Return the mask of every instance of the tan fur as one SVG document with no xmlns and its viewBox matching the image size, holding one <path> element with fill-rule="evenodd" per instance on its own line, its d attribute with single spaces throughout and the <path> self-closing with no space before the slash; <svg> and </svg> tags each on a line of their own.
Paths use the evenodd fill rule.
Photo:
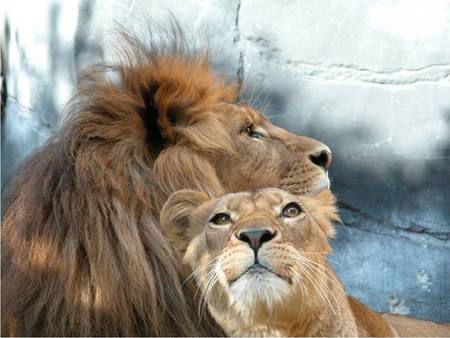
<svg viewBox="0 0 450 338">
<path fill-rule="evenodd" d="M 177 261 L 159 227 L 159 212 L 167 197 L 176 190 L 189 188 L 215 195 L 233 191 L 272 186 L 283 186 L 294 192 L 314 191 L 329 185 L 325 170 L 311 162 L 310 155 L 324 149 L 324 145 L 314 140 L 294 135 L 272 125 L 259 113 L 248 106 L 236 104 L 236 86 L 211 71 L 205 51 L 189 51 L 179 29 L 161 37 L 162 44 L 143 44 L 126 32 L 121 35 L 126 42 L 120 63 L 92 69 L 81 83 L 67 110 L 67 118 L 61 130 L 45 145 L 31 156 L 19 170 L 11 188 L 9 205 L 2 223 L 2 335 L 122 336 L 223 334 L 219 328 L 204 317 L 201 322 L 191 310 L 194 300 L 188 288 L 182 289 Z M 266 138 L 260 140 L 251 139 L 245 132 L 245 127 L 251 124 L 263 130 Z"/>
<path fill-rule="evenodd" d="M 168 238 L 180 254 L 186 267 L 186 279 L 193 279 L 210 313 L 228 335 L 237 336 L 397 336 L 394 325 L 353 298 L 346 296 L 345 291 L 325 257 L 332 251 L 327 239 L 335 234 L 332 221 L 338 220 L 334 198 L 328 190 L 311 197 L 298 196 L 276 189 L 266 189 L 251 193 L 247 192 L 227 195 L 212 199 L 198 192 L 184 191 L 172 194 L 161 213 L 161 224 Z M 262 244 L 256 255 L 245 240 L 240 239 L 240 233 L 250 230 L 266 230 L 273 234 L 273 238 Z M 292 202 L 297 202 L 302 208 L 302 213 L 293 219 L 281 216 L 282 208 Z M 233 219 L 230 224 L 219 226 L 210 221 L 216 213 L 226 213 Z M 445 326 L 433 324 L 441 330 L 436 332 L 445 333 Z M 401 331 L 412 335 L 426 331 Z"/>
<path fill-rule="evenodd" d="M 400 336 L 405 337 L 450 337 L 450 324 L 442 324 L 424 320 L 420 320 L 412 318 L 394 314 L 388 314 L 386 313 L 381 315 L 397 332 Z"/>
</svg>

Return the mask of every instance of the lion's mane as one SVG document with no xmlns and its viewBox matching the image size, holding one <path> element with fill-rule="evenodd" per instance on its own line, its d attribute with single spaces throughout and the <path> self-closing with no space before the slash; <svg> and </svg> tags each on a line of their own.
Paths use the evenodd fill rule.
<svg viewBox="0 0 450 338">
<path fill-rule="evenodd" d="M 183 117 L 193 113 L 200 122 L 211 107 L 219 102 L 235 102 L 237 89 L 212 73 L 205 53 L 189 51 L 176 28 L 169 36 L 163 36 L 160 43 L 141 43 L 130 34 L 121 33 L 126 43 L 119 64 L 92 68 L 78 87 L 76 95 L 67 108 L 67 116 L 61 130 L 23 164 L 10 188 L 9 205 L 2 226 L 2 272 L 2 335 L 119 336 L 220 334 L 213 326 L 198 327 L 179 281 L 179 271 L 167 240 L 161 233 L 158 223 L 159 211 L 169 193 L 184 186 L 205 191 L 220 190 L 220 184 L 210 173 L 209 163 L 181 151 L 156 158 L 168 141 L 175 137 L 170 123 L 183 111 Z M 215 147 L 218 131 L 211 137 L 214 127 L 203 126 L 204 135 L 195 133 L 199 149 Z"/>
</svg>

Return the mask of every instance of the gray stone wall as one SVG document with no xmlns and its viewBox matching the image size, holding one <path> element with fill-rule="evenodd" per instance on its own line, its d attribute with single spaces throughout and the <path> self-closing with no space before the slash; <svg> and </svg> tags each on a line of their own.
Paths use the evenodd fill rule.
<svg viewBox="0 0 450 338">
<path fill-rule="evenodd" d="M 78 75 L 84 66 L 103 60 L 114 60 L 112 29 L 115 21 L 145 36 L 144 22 L 146 17 L 164 21 L 169 9 L 187 29 L 199 34 L 208 33 L 217 70 L 241 82 L 243 98 L 252 98 L 256 106 L 264 110 L 272 121 L 294 132 L 314 137 L 326 142 L 335 154 L 331 172 L 333 189 L 339 198 L 343 221 L 333 245 L 335 252 L 331 259 L 348 292 L 377 310 L 403 314 L 450 323 L 450 0 L 390 0 L 341 0 L 337 1 L 315 0 L 221 0 L 122 1 L 114 0 L 92 1 L 20 1 L 9 3 L 4 27 L 7 95 L 5 108 L 2 112 L 2 186 L 6 185 L 18 164 L 32 151 L 57 130 L 65 102 L 69 99 Z"/>
</svg>

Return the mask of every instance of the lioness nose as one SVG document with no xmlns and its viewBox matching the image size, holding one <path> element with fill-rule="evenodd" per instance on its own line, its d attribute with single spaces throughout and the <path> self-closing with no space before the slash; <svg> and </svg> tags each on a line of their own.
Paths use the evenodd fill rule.
<svg viewBox="0 0 450 338">
<path fill-rule="evenodd" d="M 266 229 L 263 229 L 259 230 L 250 230 L 239 233 L 238 238 L 240 240 L 248 243 L 250 247 L 254 250 L 256 256 L 258 250 L 264 242 L 267 242 L 274 238 L 276 234 L 276 232 L 272 232 Z"/>
<path fill-rule="evenodd" d="M 316 165 L 326 170 L 330 167 L 332 159 L 332 157 L 330 149 L 324 145 L 322 145 L 324 146 L 317 149 L 309 155 L 310 160 Z"/>
</svg>

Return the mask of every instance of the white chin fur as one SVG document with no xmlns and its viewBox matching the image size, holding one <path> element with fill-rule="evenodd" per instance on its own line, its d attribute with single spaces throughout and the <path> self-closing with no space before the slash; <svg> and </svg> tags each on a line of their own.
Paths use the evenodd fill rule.
<svg viewBox="0 0 450 338">
<path fill-rule="evenodd" d="M 329 190 L 331 185 L 331 183 L 327 172 L 325 175 L 321 176 L 321 177 L 316 183 L 314 187 L 311 192 L 314 193 L 314 194 L 324 190 Z"/>
<path fill-rule="evenodd" d="M 250 311 L 258 304 L 263 303 L 270 310 L 275 305 L 282 302 L 284 298 L 288 295 L 290 286 L 286 281 L 278 277 L 269 271 L 264 273 L 247 273 L 242 276 L 231 285 L 230 290 L 233 297 L 232 303 L 240 313 Z"/>
</svg>

